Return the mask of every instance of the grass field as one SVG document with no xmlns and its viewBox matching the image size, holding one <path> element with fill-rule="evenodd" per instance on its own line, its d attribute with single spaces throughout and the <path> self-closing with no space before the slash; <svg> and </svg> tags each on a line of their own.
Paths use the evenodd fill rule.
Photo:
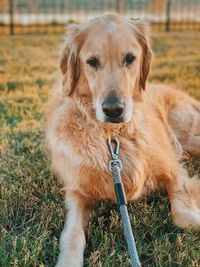
<svg viewBox="0 0 200 267">
<path fill-rule="evenodd" d="M 59 251 L 58 240 L 63 226 L 65 214 L 61 190 L 62 186 L 50 170 L 43 143 L 44 131 L 44 116 L 48 95 L 56 79 L 57 60 L 61 36 L 57 35 L 25 35 L 27 36 L 1 37 L 0 42 L 0 266 L 5 267 L 16 266 L 54 266 Z M 183 267 L 200 266 L 200 230 L 181 230 L 172 224 L 169 204 L 165 191 L 153 193 L 140 202 L 128 204 L 129 210 L 139 253 L 143 266 L 179 266 Z M 164 34 L 152 35 L 152 45 L 154 52 L 154 59 L 150 77 L 150 81 L 175 84 L 195 97 L 200 100 L 200 33 L 185 32 Z M 87 242 L 85 253 L 85 266 L 103 267 L 120 266 L 129 266 L 123 232 L 117 206 L 108 202 L 99 203 L 93 214 L 86 232 Z M 200 159 L 190 159 L 186 166 L 191 174 L 200 174 Z"/>
</svg>

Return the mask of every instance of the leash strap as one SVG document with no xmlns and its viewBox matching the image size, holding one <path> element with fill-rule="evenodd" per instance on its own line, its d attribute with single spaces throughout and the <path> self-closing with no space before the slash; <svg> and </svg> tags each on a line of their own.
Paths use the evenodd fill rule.
<svg viewBox="0 0 200 267">
<path fill-rule="evenodd" d="M 109 169 L 111 172 L 113 176 L 115 185 L 115 191 L 118 205 L 119 205 L 120 212 L 123 224 L 124 230 L 124 234 L 126 239 L 131 260 L 132 267 L 141 267 L 141 266 L 138 255 L 134 238 L 128 213 L 127 207 L 127 203 L 123 185 L 121 178 L 122 163 L 120 159 L 118 159 L 119 148 L 120 144 L 118 139 L 114 138 L 114 139 L 108 141 L 108 144 L 112 158 L 112 159 L 109 163 Z M 112 143 L 114 143 L 116 147 L 114 152 L 111 142 Z"/>
</svg>

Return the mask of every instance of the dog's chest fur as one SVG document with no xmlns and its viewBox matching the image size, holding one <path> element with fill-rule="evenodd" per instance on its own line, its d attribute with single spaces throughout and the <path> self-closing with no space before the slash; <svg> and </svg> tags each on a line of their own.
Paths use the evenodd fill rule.
<svg viewBox="0 0 200 267">
<path fill-rule="evenodd" d="M 92 121 L 81 114 L 61 107 L 53 116 L 53 129 L 49 138 L 51 147 L 54 147 L 54 158 L 52 158 L 53 164 L 57 172 L 64 182 L 66 190 L 73 191 L 77 190 L 82 194 L 92 199 L 110 199 L 115 201 L 113 178 L 108 169 L 108 165 L 111 157 L 107 143 L 107 139 L 113 136 L 118 138 L 120 142 L 120 146 L 119 157 L 122 161 L 123 166 L 122 177 L 126 193 L 128 199 L 135 199 L 139 197 L 149 189 L 156 186 L 154 177 L 163 175 L 154 172 L 154 166 L 162 163 L 162 159 L 158 158 L 156 162 L 154 161 L 160 151 L 161 146 L 155 145 L 155 141 L 147 125 L 139 118 L 140 129 L 136 129 L 133 122 L 123 127 L 116 126 L 107 124 L 105 125 L 93 123 Z M 164 126 L 158 120 L 154 125 L 161 134 L 166 135 Z M 152 167 L 147 166 L 150 161 L 151 158 Z M 145 171 L 150 168 L 153 173 Z M 165 135 L 163 139 L 168 139 Z M 162 166 L 158 169 L 162 170 Z"/>
<path fill-rule="evenodd" d="M 83 163 L 80 169 L 80 182 L 82 190 L 87 194 L 93 198 L 100 199 L 110 199 L 115 201 L 114 185 L 113 178 L 108 168 L 109 161 L 111 160 L 111 156 L 105 139 L 100 139 L 96 142 L 93 140 L 88 146 L 85 152 L 88 158 L 84 157 Z M 121 174 L 125 189 L 128 199 L 136 198 L 140 195 L 144 181 L 142 178 L 144 178 L 144 166 L 143 162 L 140 162 L 140 154 L 137 149 L 135 145 L 131 140 L 127 140 L 119 136 L 120 146 L 119 158 L 122 162 L 123 168 Z"/>
<path fill-rule="evenodd" d="M 122 173 L 122 178 L 127 196 L 128 199 L 135 199 L 139 197 L 144 190 L 145 176 L 145 170 L 144 151 L 148 149 L 148 145 L 142 136 L 140 137 L 135 134 L 127 132 L 127 129 L 120 129 L 112 126 L 110 129 L 107 125 L 105 129 L 97 125 L 93 125 L 82 117 L 75 114 L 66 119 L 66 115 L 57 117 L 56 127 L 53 138 L 57 144 L 53 147 L 56 147 L 58 151 L 54 165 L 58 166 L 58 160 L 63 161 L 58 172 L 67 188 L 69 187 L 70 191 L 75 190 L 81 191 L 80 193 L 85 195 L 90 198 L 97 199 L 110 199 L 115 201 L 115 196 L 113 178 L 108 169 L 108 165 L 111 157 L 107 142 L 108 137 L 114 136 L 118 138 L 120 142 L 119 158 L 122 160 L 123 168 Z M 130 124 L 128 128 L 130 130 L 132 126 Z M 74 189 L 72 188 L 72 184 L 74 184 Z"/>
</svg>

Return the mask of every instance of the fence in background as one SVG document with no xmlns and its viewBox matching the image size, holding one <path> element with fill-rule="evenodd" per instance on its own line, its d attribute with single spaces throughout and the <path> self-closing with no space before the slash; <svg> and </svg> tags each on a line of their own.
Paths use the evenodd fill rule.
<svg viewBox="0 0 200 267">
<path fill-rule="evenodd" d="M 73 22 L 78 23 L 86 21 L 94 17 L 110 11 L 114 11 L 129 17 L 142 18 L 151 24 L 153 29 L 162 31 L 179 30 L 200 30 L 200 0 L 0 0 L 0 34 L 34 33 L 35 32 L 45 33 L 58 32 L 64 32 L 66 25 Z"/>
</svg>

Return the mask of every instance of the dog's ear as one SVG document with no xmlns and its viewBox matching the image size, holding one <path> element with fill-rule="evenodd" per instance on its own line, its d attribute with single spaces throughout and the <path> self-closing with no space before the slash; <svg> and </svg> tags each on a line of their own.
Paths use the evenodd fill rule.
<svg viewBox="0 0 200 267">
<path fill-rule="evenodd" d="M 142 21 L 138 19 L 133 19 L 132 18 L 131 23 L 134 28 L 134 32 L 135 32 L 139 43 L 142 49 L 142 59 L 140 69 L 140 74 L 139 85 L 140 89 L 141 89 L 145 90 L 146 86 L 146 81 L 149 73 L 151 61 L 152 53 L 150 49 L 147 32 L 147 24 Z"/>
<path fill-rule="evenodd" d="M 75 90 L 77 81 L 78 81 L 80 72 L 79 64 L 79 58 L 78 54 L 80 50 L 77 35 L 78 37 L 79 31 L 78 26 L 74 26 L 70 28 L 68 33 L 67 34 L 66 42 L 61 54 L 60 59 L 60 67 L 64 77 L 63 78 L 63 90 L 64 96 L 69 96 L 73 94 Z"/>
</svg>

